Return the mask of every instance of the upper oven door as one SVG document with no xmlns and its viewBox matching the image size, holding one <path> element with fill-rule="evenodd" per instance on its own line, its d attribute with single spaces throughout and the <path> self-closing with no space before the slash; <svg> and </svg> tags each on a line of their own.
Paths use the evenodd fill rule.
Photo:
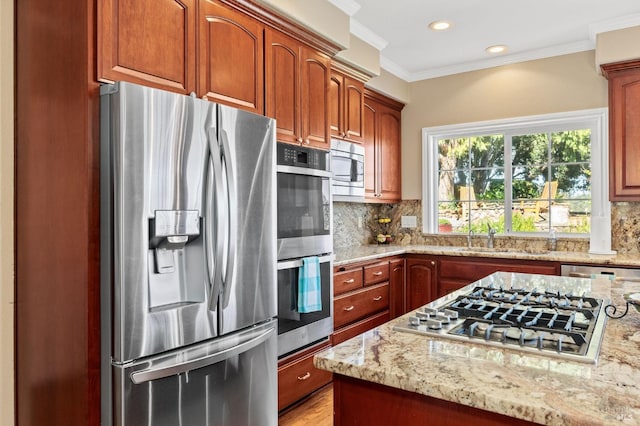
<svg viewBox="0 0 640 426">
<path fill-rule="evenodd" d="M 328 253 L 332 251 L 331 223 L 331 187 L 330 172 L 326 171 L 288 166 L 278 166 L 277 181 L 277 211 L 278 259 L 296 258 L 304 256 Z"/>
</svg>

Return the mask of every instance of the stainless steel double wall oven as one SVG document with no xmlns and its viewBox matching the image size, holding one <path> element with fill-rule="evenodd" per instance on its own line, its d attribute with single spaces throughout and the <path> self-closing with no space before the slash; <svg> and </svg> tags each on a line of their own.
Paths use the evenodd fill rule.
<svg viewBox="0 0 640 426">
<path fill-rule="evenodd" d="M 329 152 L 306 147 L 277 143 L 277 205 L 278 217 L 277 221 L 278 297 L 278 355 L 281 356 L 328 337 L 333 331 L 332 302 L 332 270 L 333 260 L 331 184 L 330 157 Z M 302 259 L 311 256 L 318 256 L 320 264 L 321 295 L 322 307 L 320 311 L 308 313 L 298 313 L 296 303 L 299 268 L 302 264 Z"/>
</svg>

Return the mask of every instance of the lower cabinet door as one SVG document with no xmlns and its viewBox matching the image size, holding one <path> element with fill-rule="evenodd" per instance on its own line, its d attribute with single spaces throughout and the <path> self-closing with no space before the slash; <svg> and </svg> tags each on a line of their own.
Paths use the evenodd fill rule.
<svg viewBox="0 0 640 426">
<path fill-rule="evenodd" d="M 281 361 L 278 371 L 278 410 L 280 411 L 332 381 L 332 373 L 328 371 L 315 368 L 313 364 L 313 357 L 320 351 L 325 349 L 330 346 L 329 341 L 296 355 L 291 356 L 286 359 Z"/>
</svg>

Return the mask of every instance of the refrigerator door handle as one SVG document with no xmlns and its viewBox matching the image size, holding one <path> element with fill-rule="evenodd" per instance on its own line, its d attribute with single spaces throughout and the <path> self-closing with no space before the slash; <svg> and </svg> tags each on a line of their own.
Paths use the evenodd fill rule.
<svg viewBox="0 0 640 426">
<path fill-rule="evenodd" d="M 211 294 L 209 304 L 209 309 L 213 311 L 216 310 L 219 296 L 222 286 L 222 262 L 224 249 L 223 245 L 224 241 L 219 237 L 219 233 L 224 229 L 223 219 L 221 217 L 221 211 L 219 199 L 215 194 L 223 194 L 224 188 L 223 189 L 221 154 L 217 141 L 214 128 L 209 128 L 207 132 L 207 137 L 210 151 L 209 166 L 213 173 L 210 172 L 205 202 L 207 213 L 206 240 L 208 241 L 206 246 L 207 254 L 207 263 L 209 270 L 209 277 L 211 289 Z"/>
<path fill-rule="evenodd" d="M 265 331 L 257 331 L 258 335 L 248 335 L 249 339 L 237 345 L 229 347 L 208 355 L 184 362 L 137 371 L 131 374 L 130 378 L 135 385 L 184 373 L 211 365 L 220 362 L 249 350 L 261 344 L 271 337 L 275 331 L 275 327 L 271 327 Z"/>
<path fill-rule="evenodd" d="M 236 244 L 238 211 L 237 206 L 237 197 L 236 178 L 234 173 L 230 147 L 228 137 L 223 128 L 220 133 L 222 144 L 222 155 L 226 172 L 227 184 L 228 215 L 229 237 L 227 243 L 227 260 L 223 291 L 223 300 L 222 304 L 223 308 L 227 307 L 229 303 L 236 265 L 237 249 Z"/>
</svg>

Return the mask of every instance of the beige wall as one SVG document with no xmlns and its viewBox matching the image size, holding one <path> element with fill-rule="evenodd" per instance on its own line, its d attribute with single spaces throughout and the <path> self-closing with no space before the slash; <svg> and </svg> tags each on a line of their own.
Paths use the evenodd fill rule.
<svg viewBox="0 0 640 426">
<path fill-rule="evenodd" d="M 598 67 L 603 64 L 618 62 L 636 59 L 640 58 L 640 26 L 627 28 L 598 34 L 596 38 L 596 66 Z"/>
<path fill-rule="evenodd" d="M 258 0 L 258 2 L 263 4 L 273 10 L 278 11 L 315 32 L 344 48 L 349 47 L 350 35 L 350 30 L 349 17 L 337 7 L 325 0 Z"/>
<path fill-rule="evenodd" d="M 410 90 L 410 83 L 403 80 L 390 73 L 384 69 L 381 69 L 380 75 L 373 78 L 364 85 L 369 88 L 370 88 L 406 104 L 410 102 L 412 97 Z"/>
<path fill-rule="evenodd" d="M 0 414 L 0 424 L 5 425 L 12 425 L 14 416 L 13 367 L 13 333 L 14 296 L 13 277 L 14 273 L 13 246 L 13 161 L 14 157 L 13 148 L 14 144 L 13 127 L 14 112 L 13 107 L 14 82 L 13 69 L 13 0 L 0 0 Z"/>
<path fill-rule="evenodd" d="M 594 50 L 573 54 L 520 63 L 415 82 L 410 84 L 411 102 L 402 110 L 402 199 L 421 199 L 421 128 L 426 127 L 568 111 L 602 107 L 607 107 L 607 81 L 596 72 Z"/>
<path fill-rule="evenodd" d="M 351 34 L 350 39 L 349 48 L 338 53 L 335 57 L 342 62 L 348 64 L 369 75 L 374 75 L 376 76 L 380 74 L 380 54 L 377 49 L 364 41 Z"/>
</svg>

